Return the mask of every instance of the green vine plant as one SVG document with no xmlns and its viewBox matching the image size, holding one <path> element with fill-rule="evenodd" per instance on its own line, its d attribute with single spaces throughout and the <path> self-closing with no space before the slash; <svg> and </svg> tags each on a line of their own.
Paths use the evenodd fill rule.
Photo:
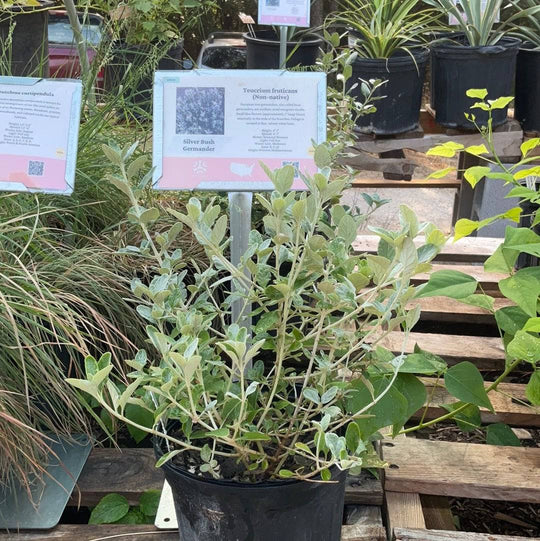
<svg viewBox="0 0 540 541">
<path fill-rule="evenodd" d="M 261 228 L 250 231 L 249 246 L 237 267 L 229 261 L 228 218 L 213 202 L 203 208 L 198 198 L 191 198 L 184 213 L 168 210 L 178 220 L 168 232 L 152 234 L 152 224 L 159 218 L 160 210 L 139 205 L 140 192 L 150 182 L 151 172 L 136 182 L 143 163 L 131 158 L 135 147 L 106 146 L 103 150 L 119 171 L 109 178 L 131 201 L 130 220 L 140 226 L 144 239 L 139 246 L 127 246 L 123 251 L 146 259 L 158 271 L 148 283 L 135 278 L 132 285 L 140 316 L 146 320 L 149 347 L 125 362 L 132 370 L 124 381 L 114 370 L 107 353 L 98 360 L 90 356 L 85 361 L 86 378 L 67 381 L 97 401 L 112 417 L 153 435 L 164 451 L 157 466 L 169 460 L 202 476 L 249 482 L 279 478 L 331 480 L 333 467 L 358 473 L 363 468 L 383 466 L 373 445 L 385 428 L 395 436 L 428 399 L 426 388 L 417 375 L 436 375 L 456 400 L 448 417 L 458 416 L 467 424 L 469 410 L 492 409 L 478 368 L 465 361 L 449 368 L 442 359 L 416 348 L 414 354 L 403 353 L 408 334 L 420 317 L 420 306 L 410 304 L 413 299 L 431 294 L 438 283 L 416 286 L 410 280 L 418 273 L 427 272 L 447 238 L 433 224 L 421 223 L 407 206 L 400 207 L 401 228 L 397 231 L 371 227 L 380 238 L 379 255 L 357 254 L 354 247 L 358 224 L 364 219 L 337 202 L 349 179 L 331 179 L 331 166 L 340 149 L 323 145 L 315 147 L 315 160 L 321 172 L 304 179 L 308 191 L 291 191 L 295 172 L 291 166 L 267 173 L 274 186 L 272 193 L 255 195 L 265 211 Z M 206 252 L 210 265 L 203 270 L 184 253 L 170 249 L 173 240 L 186 226 Z M 239 302 L 254 321 L 250 331 L 231 320 L 233 302 Z M 152 422 L 142 426 L 128 417 L 126 407 L 135 404 L 152 415 Z M 381 346 L 385 337 L 394 330 L 403 330 L 403 346 L 396 353 Z"/>
<path fill-rule="evenodd" d="M 92 510 L 88 524 L 154 524 L 158 509 L 161 491 L 157 490 L 147 490 L 141 494 L 138 505 L 132 507 L 125 496 L 114 493 L 108 494 L 102 498 Z"/>
<path fill-rule="evenodd" d="M 538 303 L 540 292 L 540 266 L 517 268 L 518 259 L 521 253 L 540 258 L 540 236 L 535 232 L 540 222 L 540 193 L 539 189 L 540 167 L 534 151 L 540 147 L 540 138 L 531 138 L 522 143 L 520 162 L 511 165 L 503 163 L 496 153 L 491 120 L 492 111 L 505 107 L 512 101 L 513 97 L 502 97 L 490 100 L 486 89 L 470 89 L 466 96 L 479 100 L 471 106 L 471 110 L 480 109 L 489 113 L 487 126 L 479 127 L 473 113 L 468 113 L 467 118 L 479 129 L 485 144 L 469 147 L 451 142 L 436 147 L 428 151 L 428 155 L 451 157 L 463 151 L 476 156 L 489 165 L 478 165 L 467 168 L 464 172 L 464 178 L 473 188 L 480 182 L 503 182 L 512 186 L 506 197 L 519 199 L 519 205 L 503 213 L 478 221 L 463 218 L 455 224 L 455 241 L 499 220 L 511 220 L 521 225 L 506 228 L 503 242 L 485 263 L 484 271 L 507 274 L 499 283 L 499 290 L 504 297 L 512 301 L 513 305 L 494 310 L 494 297 L 484 294 L 470 296 L 478 287 L 477 280 L 455 272 L 445 277 L 450 285 L 453 279 L 453 286 L 445 289 L 440 274 L 435 272 L 423 293 L 442 295 L 482 307 L 490 311 L 495 317 L 506 353 L 506 369 L 487 389 L 494 389 L 518 366 L 527 368 L 530 375 L 526 388 L 526 397 L 533 406 L 540 406 L 540 319 L 538 311 Z M 445 176 L 447 169 L 434 175 Z M 455 287 L 456 281 L 461 281 L 461 287 Z M 532 212 L 523 212 L 527 208 L 532 208 Z"/>
</svg>

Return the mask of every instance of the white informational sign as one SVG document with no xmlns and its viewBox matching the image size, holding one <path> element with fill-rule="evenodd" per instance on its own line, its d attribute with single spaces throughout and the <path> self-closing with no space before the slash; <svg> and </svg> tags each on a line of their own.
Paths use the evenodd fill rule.
<svg viewBox="0 0 540 541">
<path fill-rule="evenodd" d="M 264 25 L 290 26 L 301 27 L 310 27 L 310 0 L 259 0 L 258 5 L 258 23 Z"/>
<path fill-rule="evenodd" d="M 298 173 L 313 174 L 317 171 L 313 155 L 313 144 L 320 144 L 326 140 L 326 77 L 324 73 L 290 72 L 274 70 L 202 70 L 155 73 L 154 91 L 154 133 L 153 146 L 154 188 L 168 190 L 257 191 L 274 189 L 260 162 L 273 170 L 288 164 L 294 165 L 297 171 L 293 189 L 306 189 Z"/>
<path fill-rule="evenodd" d="M 71 80 L 49 80 L 21 77 L 0 77 L 0 191 L 42 192 L 69 195 L 73 190 L 75 171 L 82 90 L 81 81 Z"/>
</svg>

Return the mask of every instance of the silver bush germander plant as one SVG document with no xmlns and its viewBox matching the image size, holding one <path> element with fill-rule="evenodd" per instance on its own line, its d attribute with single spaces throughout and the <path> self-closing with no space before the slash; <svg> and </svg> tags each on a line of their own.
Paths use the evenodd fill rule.
<svg viewBox="0 0 540 541">
<path fill-rule="evenodd" d="M 168 233 L 151 234 L 151 223 L 158 218 L 159 210 L 142 208 L 137 200 L 150 174 L 135 189 L 131 188 L 142 164 L 130 159 L 133 149 L 106 148 L 106 153 L 121 173 L 110 180 L 131 199 L 130 219 L 140 225 L 145 239 L 139 247 L 127 247 L 128 251 L 150 261 L 158 271 L 148 284 L 135 278 L 131 289 L 139 301 L 138 312 L 147 322 L 149 347 L 125 362 L 132 370 L 123 382 L 113 371 L 107 353 L 100 359 L 86 358 L 86 379 L 70 379 L 70 383 L 95 398 L 112 416 L 165 440 L 167 451 L 157 464 L 170 460 L 204 476 L 254 482 L 272 478 L 330 479 L 332 467 L 354 470 L 381 464 L 372 445 L 382 427 L 393 426 L 396 434 L 410 416 L 422 406 L 426 398 L 424 386 L 411 372 L 438 373 L 444 365 L 428 355 L 422 365 L 422 351 L 410 356 L 392 353 L 378 345 L 391 330 L 410 330 L 419 318 L 420 308 L 406 309 L 415 292 L 411 277 L 430 268 L 430 262 L 446 239 L 432 224 L 419 224 L 411 209 L 401 206 L 401 230 L 394 232 L 372 228 L 381 238 L 379 255 L 356 254 L 353 246 L 362 216 L 353 214 L 338 202 L 347 179 L 331 179 L 330 164 L 338 150 L 323 145 L 315 148 L 315 158 L 321 172 L 305 179 L 308 191 L 291 191 L 295 170 L 290 166 L 268 173 L 275 191 L 256 196 L 265 213 L 261 230 L 251 230 L 249 247 L 236 267 L 228 259 L 228 218 L 214 203 L 203 208 L 196 197 L 190 200 L 185 213 L 169 210 L 179 220 Z M 206 251 L 210 265 L 203 270 L 189 260 L 189 255 L 169 249 L 180 228 L 187 227 Z M 253 327 L 249 330 L 231 322 L 231 304 L 239 300 L 252 308 Z M 127 404 L 135 404 L 153 413 L 153 426 L 142 426 L 125 414 Z M 413 241 L 421 233 L 425 242 L 420 246 Z"/>
</svg>

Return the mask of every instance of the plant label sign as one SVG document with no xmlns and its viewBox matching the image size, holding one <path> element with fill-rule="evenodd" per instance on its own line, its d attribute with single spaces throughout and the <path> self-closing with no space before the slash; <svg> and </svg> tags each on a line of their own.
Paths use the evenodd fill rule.
<svg viewBox="0 0 540 541">
<path fill-rule="evenodd" d="M 73 190 L 77 150 L 82 90 L 82 82 L 74 80 L 51 80 L 21 77 L 0 77 L 0 191 L 39 192 L 70 195 Z"/>
<path fill-rule="evenodd" d="M 264 25 L 288 26 L 301 27 L 310 27 L 310 10 L 311 0 L 259 0 L 258 5 L 258 23 Z"/>
<path fill-rule="evenodd" d="M 326 140 L 326 76 L 322 73 L 289 72 L 274 70 L 202 70 L 175 72 L 156 72 L 154 88 L 154 119 L 153 144 L 154 187 L 163 190 L 258 191 L 274 189 L 261 163 L 273 170 L 291 164 L 297 169 L 293 189 L 306 189 L 299 173 L 312 174 L 317 171 L 313 154 L 313 144 L 320 144 Z"/>
</svg>

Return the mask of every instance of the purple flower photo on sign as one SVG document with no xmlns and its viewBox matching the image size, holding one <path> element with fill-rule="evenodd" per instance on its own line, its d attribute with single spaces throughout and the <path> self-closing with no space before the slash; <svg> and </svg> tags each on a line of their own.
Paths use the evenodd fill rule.
<svg viewBox="0 0 540 541">
<path fill-rule="evenodd" d="M 205 88 L 197 87 L 178 87 L 176 90 L 176 134 L 197 135 L 223 135 L 225 123 L 225 87 L 209 87 Z"/>
</svg>

